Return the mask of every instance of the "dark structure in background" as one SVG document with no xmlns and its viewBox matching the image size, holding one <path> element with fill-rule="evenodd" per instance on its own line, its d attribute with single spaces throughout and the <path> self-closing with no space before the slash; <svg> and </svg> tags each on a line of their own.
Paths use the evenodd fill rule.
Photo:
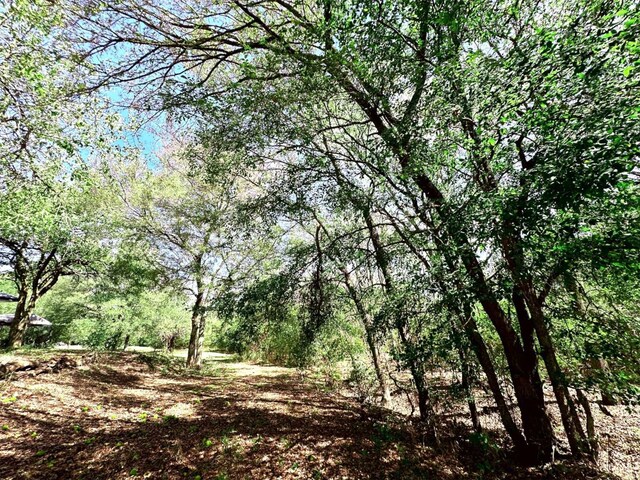
<svg viewBox="0 0 640 480">
<path fill-rule="evenodd" d="M 18 297 L 14 295 L 5 293 L 4 292 L 0 292 L 0 302 L 16 302 L 18 301 Z"/>
<path fill-rule="evenodd" d="M 32 313 L 29 318 L 29 326 L 51 327 L 52 323 L 42 317 L 38 316 Z M 14 314 L 0 314 L 0 327 L 9 326 L 13 323 L 15 317 Z M 18 297 L 14 295 L 0 292 L 0 302 L 18 302 Z"/>
<path fill-rule="evenodd" d="M 51 327 L 52 323 L 42 317 L 38 316 L 32 313 L 29 318 L 29 326 Z M 14 314 L 0 314 L 0 327 L 9 326 L 13 323 L 14 319 Z"/>
</svg>

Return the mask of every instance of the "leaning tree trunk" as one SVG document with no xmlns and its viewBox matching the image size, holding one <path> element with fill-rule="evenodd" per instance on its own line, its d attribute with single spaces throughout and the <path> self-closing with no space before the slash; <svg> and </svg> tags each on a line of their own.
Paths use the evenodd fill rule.
<svg viewBox="0 0 640 480">
<path fill-rule="evenodd" d="M 340 268 L 344 278 L 344 282 L 348 293 L 355 306 L 365 331 L 366 342 L 370 352 L 372 361 L 382 396 L 382 406 L 388 406 L 391 402 L 391 395 L 390 388 L 386 373 L 386 358 L 376 339 L 375 330 L 371 316 L 367 311 L 354 285 L 348 270 L 344 266 Z M 318 240 L 319 229 L 327 230 L 317 217 L 318 225 L 316 232 L 316 247 L 320 255 L 320 248 Z M 331 254 L 327 253 L 328 257 Z"/>
<path fill-rule="evenodd" d="M 17 348 L 22 346 L 26 329 L 27 331 L 30 316 L 34 310 L 36 301 L 35 294 L 30 295 L 28 291 L 24 290 L 19 292 L 19 299 L 17 304 L 13 322 L 11 326 L 8 338 L 6 343 L 9 348 Z"/>
<path fill-rule="evenodd" d="M 538 360 L 533 344 L 533 334 L 537 337 L 540 348 L 540 353 L 545 365 L 557 403 L 563 425 L 572 453 L 575 457 L 588 456 L 593 456 L 588 438 L 581 423 L 575 403 L 570 393 L 565 378 L 558 361 L 553 340 L 550 334 L 543 309 L 543 302 L 535 291 L 532 280 L 523 264 L 524 255 L 519 235 L 514 233 L 504 235 L 502 239 L 502 252 L 515 283 L 513 298 L 525 343 L 525 355 L 530 349 L 529 357 Z M 506 223 L 505 233 L 512 229 L 510 224 Z M 530 345 L 526 346 L 528 336 Z"/>
<path fill-rule="evenodd" d="M 575 403 L 570 393 L 558 361 L 551 335 L 546 324 L 542 307 L 532 292 L 532 288 L 524 281 L 523 291 L 527 306 L 531 315 L 531 319 L 540 345 L 541 355 L 544 361 L 557 403 L 561 418 L 569 443 L 572 453 L 576 457 L 586 456 L 593 457 L 593 452 L 589 440 L 580 420 Z"/>
<path fill-rule="evenodd" d="M 439 207 L 441 217 L 445 219 L 443 234 L 447 241 L 459 246 L 460 259 L 469 277 L 475 295 L 498 335 L 502 345 L 520 414 L 526 443 L 520 447 L 524 462 L 531 464 L 541 464 L 551 461 L 554 438 L 551 422 L 545 403 L 538 370 L 537 355 L 529 339 L 524 338 L 522 342 L 486 279 L 481 265 L 472 248 L 469 240 L 463 231 L 452 231 L 451 226 L 446 221 L 452 214 L 445 206 Z M 469 337 L 475 351 L 479 354 L 479 338 L 475 334 Z M 485 372 L 489 363 L 478 357 Z M 508 418 L 501 415 L 503 420 Z M 531 325 L 528 325 L 532 333 Z M 466 329 L 468 333 L 474 333 Z"/>
<path fill-rule="evenodd" d="M 428 436 L 437 441 L 437 434 L 435 422 L 435 414 L 431 400 L 423 362 L 410 354 L 408 364 L 418 396 L 418 402 L 420 417 L 426 427 Z M 382 243 L 369 209 L 365 208 L 362 212 L 374 250 L 374 258 L 384 280 L 384 289 L 388 297 L 392 302 L 395 292 L 395 284 L 389 271 L 389 256 Z M 400 314 L 396 312 L 395 325 L 403 347 L 407 351 L 411 351 L 415 345 L 407 336 L 407 320 Z"/>
<path fill-rule="evenodd" d="M 375 337 L 373 323 L 362 302 L 351 280 L 350 274 L 346 268 L 342 268 L 345 284 L 349 295 L 355 305 L 365 330 L 366 341 L 370 351 L 375 372 L 382 394 L 382 405 L 386 406 L 390 404 L 391 400 L 390 388 L 385 373 L 385 362 Z"/>
<path fill-rule="evenodd" d="M 453 228 L 451 222 L 460 217 L 458 212 L 452 210 L 441 190 L 423 170 L 415 167 L 411 135 L 407 133 L 401 120 L 386 119 L 378 104 L 355 88 L 343 72 L 329 68 L 328 72 L 336 79 L 344 90 L 361 109 L 376 129 L 379 136 L 391 150 L 396 158 L 402 173 L 412 180 L 424 196 L 432 210 L 444 222 L 439 230 L 445 244 L 455 247 L 475 290 L 474 294 L 484 309 L 500 338 L 509 367 L 510 373 L 523 422 L 523 428 L 531 456 L 529 460 L 534 463 L 545 463 L 551 459 L 553 444 L 553 433 L 543 397 L 538 394 L 536 383 L 537 372 L 530 371 L 518 336 L 484 276 L 482 268 L 464 229 Z M 490 191 L 495 187 L 495 181 L 485 159 L 480 159 L 481 170 L 478 176 L 484 190 Z M 470 120 L 462 122 L 463 128 L 476 145 L 483 146 L 474 129 L 474 123 Z M 412 109 L 405 111 L 405 118 L 411 118 Z M 416 99 L 422 91 L 416 89 Z M 469 116 L 464 114 L 463 119 L 468 120 Z"/>
<path fill-rule="evenodd" d="M 443 223 L 437 229 L 429 219 L 419 214 L 424 223 L 440 233 L 440 237 L 435 237 L 440 247 L 446 252 L 448 247 L 454 246 L 458 257 L 470 280 L 475 298 L 479 301 L 500 339 L 507 362 L 518 406 L 521 416 L 526 445 L 520 445 L 524 462 L 532 464 L 542 464 L 551 460 L 554 438 L 551 422 L 539 384 L 539 375 L 537 369 L 537 355 L 535 365 L 531 363 L 517 333 L 495 295 L 485 276 L 482 268 L 464 228 L 452 225 L 457 215 L 446 202 L 443 194 L 427 176 L 409 171 L 410 153 L 396 148 L 402 170 L 409 174 L 423 194 L 429 199 L 434 210 Z M 514 428 L 513 438 L 518 438 Z M 488 364 L 480 362 L 484 369 Z M 476 344 L 473 349 L 478 353 Z"/>
<path fill-rule="evenodd" d="M 461 325 L 481 367 L 494 398 L 502 422 L 515 447 L 521 458 L 530 458 L 530 447 L 513 417 L 501 388 L 499 379 L 490 353 L 474 319 L 470 306 L 465 302 L 461 311 L 457 305 L 452 305 L 452 310 L 460 321 Z M 427 269 L 431 270 L 432 266 L 427 260 L 417 249 L 413 243 L 392 220 L 393 225 L 405 244 Z M 441 250 L 451 274 L 455 276 L 456 269 L 452 260 L 445 249 L 440 244 Z M 446 284 L 439 282 L 440 289 L 444 294 L 448 289 Z M 464 291 L 463 285 L 457 281 L 457 287 L 460 292 Z M 421 216 L 424 222 L 428 224 L 428 220 Z"/>
<path fill-rule="evenodd" d="M 486 302 L 485 308 L 501 339 L 521 416 L 524 430 L 528 445 L 528 457 L 526 461 L 535 464 L 544 463 L 551 460 L 554 436 L 549 416 L 546 408 L 537 367 L 537 362 L 532 362 L 519 340 L 515 332 L 504 317 L 500 308 L 492 302 Z"/>
<path fill-rule="evenodd" d="M 375 339 L 374 333 L 370 325 L 365 325 L 366 333 L 366 339 L 369 347 L 376 376 L 381 389 L 382 399 L 382 406 L 388 406 L 391 402 L 391 397 L 389 385 L 385 374 L 384 361 L 382 358 L 381 352 Z"/>
<path fill-rule="evenodd" d="M 460 330 L 452 319 L 451 324 L 452 334 L 454 342 L 460 362 L 461 381 L 461 385 L 468 404 L 469 412 L 473 427 L 476 432 L 480 432 L 482 429 L 472 388 L 472 369 L 470 361 L 468 357 L 468 346 L 463 344 Z"/>
<path fill-rule="evenodd" d="M 438 441 L 438 438 L 435 421 L 435 413 L 431 399 L 423 363 L 419 360 L 410 355 L 408 362 L 409 369 L 415 386 L 418 398 L 418 407 L 420 418 L 426 428 L 425 432 L 429 440 Z M 405 325 L 398 323 L 397 328 L 404 350 L 411 350 L 414 344 L 407 338 L 405 330 Z"/>
<path fill-rule="evenodd" d="M 468 248 L 463 251 L 462 260 L 476 290 L 477 295 L 484 310 L 499 336 L 503 347 L 522 421 L 523 428 L 527 442 L 527 457 L 525 461 L 534 464 L 541 464 L 551 460 L 554 437 L 550 419 L 546 408 L 538 372 L 537 355 L 529 350 L 527 343 L 522 344 L 517 333 L 487 283 L 478 260 Z"/>
</svg>

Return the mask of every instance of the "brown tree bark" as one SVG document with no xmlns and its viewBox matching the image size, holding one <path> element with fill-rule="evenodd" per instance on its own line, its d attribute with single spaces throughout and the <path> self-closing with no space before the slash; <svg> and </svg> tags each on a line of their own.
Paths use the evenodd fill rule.
<svg viewBox="0 0 640 480">
<path fill-rule="evenodd" d="M 528 445 L 526 459 L 530 463 L 544 463 L 551 460 L 553 444 L 553 435 L 549 417 L 544 404 L 544 398 L 540 396 L 536 387 L 537 372 L 533 373 L 528 368 L 525 354 L 517 334 L 488 284 L 482 269 L 464 229 L 452 228 L 451 223 L 457 218 L 457 214 L 447 205 L 444 195 L 428 176 L 412 168 L 411 146 L 404 137 L 398 135 L 391 131 L 383 112 L 349 81 L 342 72 L 327 65 L 330 72 L 359 106 L 375 127 L 379 135 L 388 145 L 396 157 L 402 171 L 413 181 L 442 222 L 440 230 L 446 244 L 457 249 L 457 253 L 472 283 L 475 296 L 481 304 L 499 336 L 505 353 L 519 408 Z M 491 172 L 483 172 L 484 183 L 491 184 Z M 392 122 L 393 127 L 402 127 Z"/>
<path fill-rule="evenodd" d="M 534 464 L 547 462 L 551 460 L 554 437 L 551 425 L 540 386 L 540 379 L 537 369 L 537 362 L 532 363 L 531 353 L 536 351 L 525 349 L 517 333 L 487 282 L 480 264 L 463 229 L 453 229 L 449 221 L 456 216 L 444 202 L 444 198 L 435 185 L 426 178 L 416 183 L 427 197 L 432 199 L 434 208 L 443 223 L 440 229 L 442 240 L 440 247 L 447 258 L 448 247 L 453 246 L 457 247 L 457 254 L 471 282 L 473 293 L 480 303 L 499 336 L 502 344 L 520 413 L 526 444 L 522 445 L 514 427 L 510 424 L 506 408 L 501 415 L 505 426 L 510 433 L 525 462 Z M 466 329 L 476 353 L 482 354 L 481 336 L 472 329 Z M 492 369 L 486 358 L 478 357 L 484 370 L 489 373 Z M 497 402 L 501 395 L 496 395 L 500 389 L 491 387 Z M 452 263 L 449 267 L 455 270 Z M 425 219 L 427 225 L 431 224 Z"/>
<path fill-rule="evenodd" d="M 558 362 L 554 344 L 546 324 L 542 308 L 537 299 L 532 297 L 532 287 L 525 282 L 525 298 L 540 346 L 541 354 L 546 367 L 561 416 L 562 421 L 569 443 L 573 455 L 577 457 L 593 455 L 589 441 L 580 420 L 576 406 L 567 386 L 564 375 Z"/>
<path fill-rule="evenodd" d="M 14 316 L 14 320 L 11 325 L 9 335 L 7 339 L 7 346 L 10 348 L 19 348 L 23 343 L 25 333 L 28 327 L 30 317 L 35 307 L 36 299 L 36 294 L 25 289 L 21 289 L 18 296 L 19 297 Z"/>
<path fill-rule="evenodd" d="M 204 336 L 206 321 L 206 316 L 199 314 L 193 314 L 191 321 L 191 329 L 186 366 L 194 368 L 201 368 L 203 359 L 203 352 Z"/>
<path fill-rule="evenodd" d="M 528 457 L 529 446 L 519 427 L 514 420 L 501 388 L 499 379 L 491 356 L 485 341 L 480 332 L 469 305 L 464 303 L 462 311 L 454 305 L 452 309 L 456 314 L 456 318 L 460 318 L 460 323 L 484 373 L 491 391 L 504 427 L 514 444 L 516 451 L 524 458 Z M 428 269 L 433 268 L 428 260 L 416 248 L 411 240 L 392 219 L 392 224 L 404 243 L 409 249 L 424 265 Z M 456 270 L 452 261 L 446 250 L 440 251 L 445 258 L 447 266 L 451 274 L 455 276 Z M 446 292 L 447 288 L 444 284 L 439 284 L 441 291 Z M 463 285 L 458 284 L 459 291 L 464 291 Z"/>
<path fill-rule="evenodd" d="M 529 391 L 532 386 L 544 408 L 544 396 L 542 392 L 542 386 L 537 369 L 537 355 L 534 345 L 534 331 L 541 348 L 541 356 L 545 364 L 559 408 L 564 429 L 573 455 L 579 457 L 589 453 L 591 449 L 578 415 L 576 407 L 568 389 L 557 360 L 554 344 L 547 326 L 541 302 L 525 265 L 520 229 L 512 217 L 503 219 L 499 235 L 501 251 L 515 285 L 512 299 L 518 318 L 522 339 L 522 354 L 520 366 L 528 370 L 531 385 L 526 385 L 527 397 L 534 392 Z M 481 141 L 465 97 L 459 93 L 459 88 L 455 86 L 463 112 L 460 118 L 461 126 L 467 137 L 473 141 L 471 152 L 476 170 L 475 181 L 484 192 L 491 192 L 497 188 L 497 182 L 491 169 L 486 155 L 481 153 Z M 513 216 L 520 215 L 527 198 L 526 182 L 522 178 L 520 184 L 522 191 L 519 198 L 519 205 Z M 536 441 L 552 442 L 553 435 L 550 424 L 536 426 L 550 431 L 537 437 Z M 523 170 L 535 167 L 535 162 L 528 161 L 520 145 L 516 145 L 518 149 Z"/>
<path fill-rule="evenodd" d="M 196 282 L 196 297 L 195 302 L 192 308 L 191 324 L 191 328 L 186 365 L 187 367 L 200 368 L 202 365 L 202 359 L 206 319 L 203 309 L 204 306 L 205 296 L 201 279 L 197 277 Z M 198 262 L 199 267 L 201 258 Z"/>
<path fill-rule="evenodd" d="M 49 291 L 57 282 L 61 275 L 66 274 L 65 266 L 56 260 L 57 249 L 55 248 L 48 252 L 41 252 L 36 263 L 32 265 L 27 257 L 27 241 L 19 245 L 13 245 L 13 250 L 15 254 L 14 275 L 14 280 L 18 287 L 18 301 L 12 325 L 6 343 L 9 348 L 18 348 L 23 344 L 24 336 L 29 324 L 30 316 L 34 311 L 37 300 Z"/>
<path fill-rule="evenodd" d="M 470 280 L 473 292 L 500 337 L 508 367 L 520 413 L 526 444 L 522 445 L 514 427 L 510 423 L 504 408 L 502 418 L 525 462 L 533 464 L 544 463 L 551 460 L 554 437 L 549 417 L 540 386 L 540 379 L 537 369 L 537 362 L 532 363 L 531 352 L 524 348 L 517 333 L 487 282 L 480 264 L 463 229 L 453 229 L 449 221 L 456 216 L 444 202 L 444 197 L 434 184 L 423 177 L 417 184 L 425 195 L 432 200 L 434 209 L 443 222 L 440 231 L 442 237 L 440 247 L 448 259 L 448 248 L 452 246 L 457 247 L 457 254 Z M 482 353 L 482 337 L 471 329 L 466 329 L 477 354 Z M 478 357 L 485 372 L 491 372 L 491 366 L 486 357 Z M 498 403 L 501 395 L 497 395 L 499 388 L 491 388 Z M 455 271 L 452 260 L 449 259 L 450 268 Z M 465 322 L 472 320 L 465 317 Z M 431 224 L 425 219 L 426 225 Z"/>
</svg>

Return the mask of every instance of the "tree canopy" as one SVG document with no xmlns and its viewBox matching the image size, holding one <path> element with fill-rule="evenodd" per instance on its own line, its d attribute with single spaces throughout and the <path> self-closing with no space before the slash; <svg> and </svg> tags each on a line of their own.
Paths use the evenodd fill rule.
<svg viewBox="0 0 640 480">
<path fill-rule="evenodd" d="M 430 441 L 438 442 L 436 368 L 453 370 L 459 398 L 466 400 L 473 429 L 482 430 L 473 392 L 482 385 L 490 393 L 507 436 L 521 459 L 533 465 L 552 461 L 558 441 L 545 387 L 551 387 L 567 452 L 577 458 L 597 458 L 598 444 L 590 404 L 638 401 L 638 274 L 640 270 L 640 88 L 640 15 L 637 2 L 568 0 L 557 2 L 294 0 L 61 2 L 53 6 L 15 1 L 3 13 L 1 157 L 8 173 L 0 173 L 0 255 L 11 268 L 20 296 L 18 311 L 23 319 L 62 275 L 77 275 L 76 281 L 105 283 L 124 251 L 132 254 L 142 267 L 126 272 L 128 285 L 147 274 L 166 282 L 165 289 L 143 281 L 143 292 L 113 305 L 117 311 L 144 308 L 176 315 L 180 301 L 192 316 L 187 365 L 200 367 L 208 317 L 214 320 L 213 343 L 237 353 L 303 367 L 320 362 L 328 367 L 347 362 L 363 384 L 366 370 L 385 407 L 392 403 L 391 384 L 404 386 Z M 163 119 L 163 149 L 153 161 L 134 149 L 113 97 L 125 102 L 127 114 L 150 125 Z M 17 345 L 26 324 L 12 328 L 9 343 Z"/>
</svg>

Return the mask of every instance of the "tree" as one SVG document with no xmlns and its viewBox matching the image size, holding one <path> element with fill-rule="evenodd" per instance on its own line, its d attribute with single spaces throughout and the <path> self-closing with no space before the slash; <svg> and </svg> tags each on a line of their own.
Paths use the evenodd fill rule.
<svg viewBox="0 0 640 480">
<path fill-rule="evenodd" d="M 237 255 L 234 250 L 233 237 L 229 222 L 236 187 L 233 183 L 214 185 L 206 183 L 203 174 L 193 173 L 189 170 L 189 159 L 184 158 L 185 151 L 176 150 L 161 159 L 161 169 L 152 172 L 142 165 L 142 171 L 133 172 L 128 189 L 126 203 L 129 207 L 127 215 L 129 231 L 152 250 L 156 267 L 162 271 L 166 277 L 189 293 L 193 300 L 191 311 L 191 330 L 187 360 L 187 366 L 201 367 L 206 321 L 211 302 L 220 288 L 233 274 Z"/>
<path fill-rule="evenodd" d="M 61 58 L 67 45 L 58 35 L 63 21 L 62 10 L 47 3 L 14 1 L 0 11 L 0 122 L 0 262 L 13 269 L 13 276 L 19 295 L 15 316 L 7 342 L 10 347 L 20 346 L 31 315 L 39 298 L 52 288 L 61 276 L 86 271 L 98 257 L 100 237 L 97 233 L 104 225 L 104 218 L 95 214 L 101 207 L 102 189 L 107 186 L 90 165 L 92 156 L 97 150 L 105 153 L 108 142 L 106 132 L 112 124 L 113 118 L 106 114 L 103 104 L 93 99 L 79 97 L 73 94 L 80 70 L 75 64 Z M 92 124 L 91 118 L 102 120 Z"/>
<path fill-rule="evenodd" d="M 158 5 L 121 2 L 80 13 L 79 33 L 90 42 L 88 53 L 127 44 L 129 54 L 103 80 L 166 89 L 164 105 L 196 112 L 219 132 L 233 132 L 259 160 L 280 161 L 296 155 L 304 162 L 317 143 L 334 155 L 345 156 L 345 145 L 364 147 L 356 160 L 359 173 L 379 182 L 397 210 L 388 208 L 412 255 L 425 256 L 441 279 L 449 277 L 463 300 L 456 308 L 467 321 L 477 306 L 499 340 L 520 413 L 523 432 L 512 435 L 522 457 L 535 464 L 551 459 L 554 437 L 543 394 L 541 366 L 545 368 L 557 402 L 567 440 L 574 456 L 594 455 L 593 443 L 580 418 L 579 406 L 562 367 L 548 302 L 559 280 L 573 267 L 567 252 L 580 242 L 580 228 L 599 220 L 590 216 L 587 205 L 604 205 L 629 183 L 637 183 L 638 114 L 637 110 L 638 8 L 634 2 L 617 6 L 570 0 L 559 4 L 533 2 L 497 4 L 490 2 L 305 2 L 276 0 L 263 2 L 237 2 L 194 7 L 175 2 Z M 479 332 L 473 325 L 464 330 L 483 365 Z M 226 120 L 228 111 L 243 112 L 243 122 L 235 123 Z"/>
<path fill-rule="evenodd" d="M 94 217 L 100 205 L 95 202 L 96 196 L 87 178 L 80 180 L 83 176 L 80 172 L 74 172 L 76 178 L 72 183 L 57 182 L 58 191 L 38 182 L 28 185 L 17 185 L 7 186 L 0 196 L 0 258 L 3 264 L 12 268 L 12 276 L 18 291 L 18 300 L 15 316 L 7 342 L 10 347 L 20 346 L 31 315 L 39 298 L 51 289 L 62 276 L 88 271 L 101 257 L 100 237 L 101 222 Z"/>
</svg>

